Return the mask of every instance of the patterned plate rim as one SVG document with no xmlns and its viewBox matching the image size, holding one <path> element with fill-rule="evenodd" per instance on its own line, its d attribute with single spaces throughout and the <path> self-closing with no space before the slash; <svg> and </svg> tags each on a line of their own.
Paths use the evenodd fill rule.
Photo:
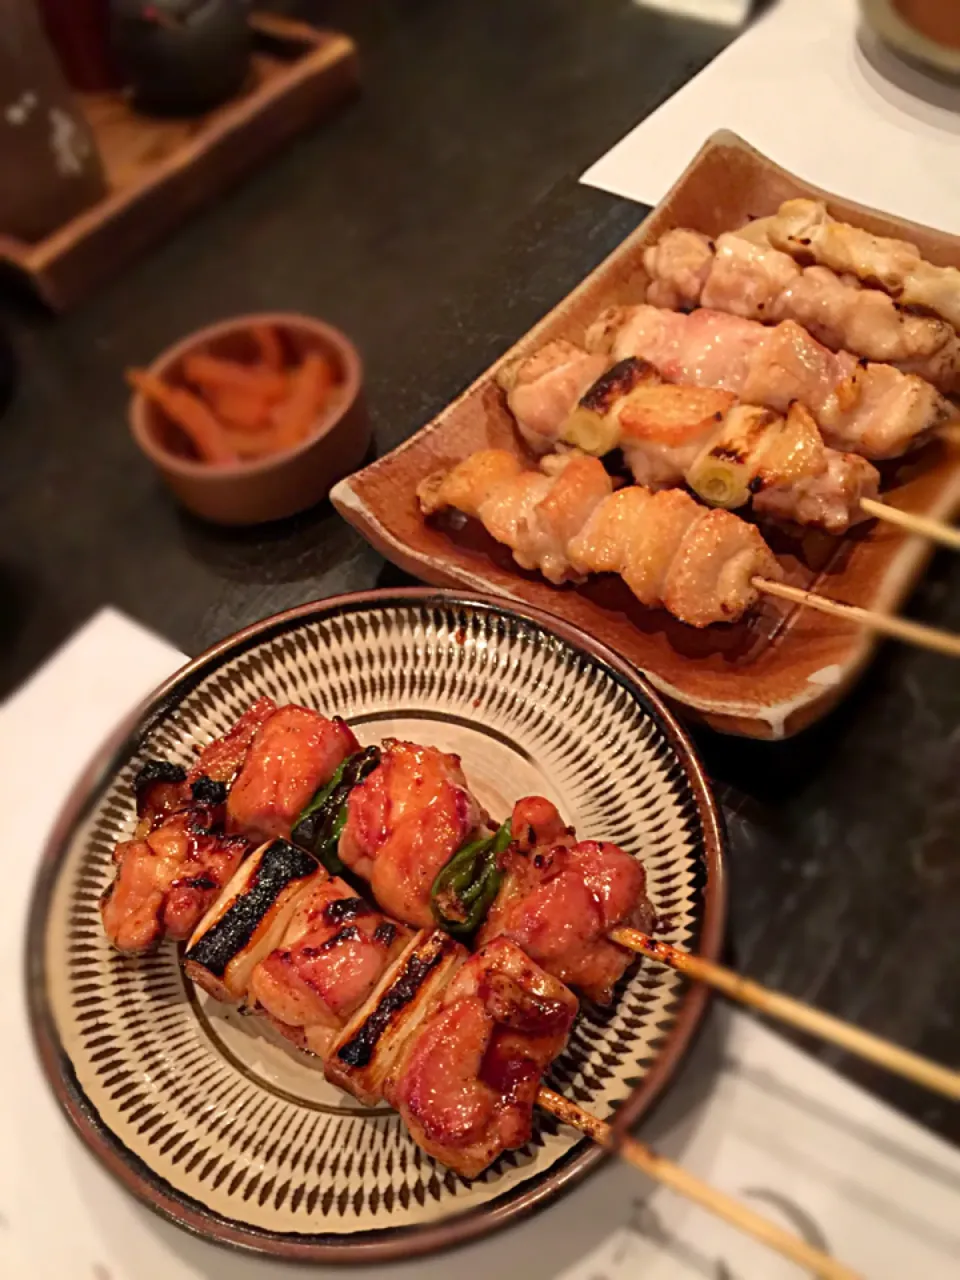
<svg viewBox="0 0 960 1280">
<path fill-rule="evenodd" d="M 306 622 L 365 609 L 415 605 L 448 609 L 466 608 L 534 624 L 590 658 L 637 698 L 662 729 L 693 793 L 703 831 L 705 875 L 699 953 L 711 960 L 720 959 L 726 921 L 725 833 L 720 812 L 689 739 L 646 677 L 607 647 L 555 614 L 488 595 L 430 588 L 404 588 L 342 594 L 285 610 L 228 636 L 179 669 L 121 722 L 92 758 L 61 809 L 38 868 L 27 923 L 25 970 L 28 1011 L 40 1064 L 59 1105 L 88 1149 L 131 1194 L 157 1214 L 196 1236 L 250 1252 L 292 1261 L 345 1264 L 407 1259 L 469 1242 L 531 1213 L 583 1179 L 607 1154 L 584 1138 L 557 1163 L 487 1205 L 440 1222 L 356 1232 L 347 1239 L 329 1233 L 297 1234 L 260 1229 L 240 1224 L 175 1189 L 130 1150 L 107 1127 L 81 1087 L 57 1031 L 47 990 L 44 934 L 53 891 L 75 829 L 86 817 L 121 762 L 201 681 L 247 649 Z M 628 1129 L 649 1112 L 676 1071 L 704 1017 L 710 993 L 704 985 L 693 984 L 682 994 L 674 1022 L 658 1055 L 639 1086 L 620 1107 L 614 1129 Z"/>
</svg>

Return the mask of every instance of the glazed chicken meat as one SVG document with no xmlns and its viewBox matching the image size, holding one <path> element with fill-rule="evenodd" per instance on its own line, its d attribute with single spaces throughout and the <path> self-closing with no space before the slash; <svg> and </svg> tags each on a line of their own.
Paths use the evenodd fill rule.
<svg viewBox="0 0 960 1280">
<path fill-rule="evenodd" d="M 507 937 L 550 974 L 599 1003 L 609 1003 L 615 986 L 635 957 L 608 939 L 609 931 L 620 924 L 650 932 L 655 926 L 655 914 L 647 896 L 644 869 L 637 860 L 613 844 L 594 841 L 576 841 L 575 833 L 565 826 L 555 807 L 542 797 L 529 797 L 518 802 L 512 814 L 513 841 L 503 859 L 504 882 L 477 939 L 481 946 Z"/>
<path fill-rule="evenodd" d="M 350 793 L 346 821 L 338 846 L 338 856 L 350 870 L 369 883 L 376 901 L 391 915 L 417 927 L 431 927 L 430 891 L 438 872 L 475 829 L 482 825 L 485 816 L 468 790 L 458 757 L 432 748 L 389 739 L 383 746 L 380 764 Z"/>
</svg>

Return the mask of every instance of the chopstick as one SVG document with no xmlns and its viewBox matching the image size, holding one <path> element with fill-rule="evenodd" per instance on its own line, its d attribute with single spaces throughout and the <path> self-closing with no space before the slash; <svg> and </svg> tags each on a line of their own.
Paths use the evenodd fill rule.
<svg viewBox="0 0 960 1280">
<path fill-rule="evenodd" d="M 869 515 L 936 542 L 950 549 L 960 550 L 960 529 L 939 520 L 906 511 L 878 500 L 863 497 L 860 501 L 860 508 Z"/>
<path fill-rule="evenodd" d="M 884 614 L 822 596 L 816 593 L 757 576 L 752 581 L 755 588 L 763 593 L 781 598 L 856 624 L 879 633 L 952 657 L 960 657 L 960 636 L 896 616 Z"/>
<path fill-rule="evenodd" d="M 614 1152 L 634 1167 L 816 1275 L 827 1280 L 858 1280 L 857 1274 L 845 1265 L 759 1214 L 633 1138 L 616 1135 L 611 1126 L 549 1088 L 542 1085 L 537 1094 L 538 1105 L 564 1123 L 578 1130 L 606 1149 Z"/>
<path fill-rule="evenodd" d="M 960 1072 L 952 1070 L 789 996 L 773 991 L 718 964 L 675 948 L 638 930 L 621 926 L 613 929 L 608 936 L 612 941 L 637 953 L 648 956 L 694 979 L 705 983 L 731 998 L 760 1012 L 816 1036 L 924 1087 L 960 1101 Z"/>
</svg>

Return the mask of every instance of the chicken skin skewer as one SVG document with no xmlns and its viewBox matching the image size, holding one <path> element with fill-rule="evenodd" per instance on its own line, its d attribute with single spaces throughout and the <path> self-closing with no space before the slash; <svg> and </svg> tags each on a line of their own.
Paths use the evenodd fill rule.
<svg viewBox="0 0 960 1280">
<path fill-rule="evenodd" d="M 771 327 L 719 311 L 702 308 L 688 314 L 642 305 L 607 308 L 587 330 L 585 344 L 587 351 L 607 354 L 613 363 L 633 356 L 653 366 L 665 381 L 727 391 L 744 401 L 785 413 L 793 402 L 799 402 L 813 415 L 827 444 L 874 460 L 897 457 L 920 444 L 956 414 L 949 402 L 928 382 L 914 374 L 906 374 L 890 365 L 859 362 L 849 352 L 832 353 L 795 322 L 787 319 Z"/>
<path fill-rule="evenodd" d="M 739 619 L 758 599 L 754 578 L 781 579 L 782 569 L 757 530 L 728 511 L 704 509 L 679 489 L 652 492 L 637 485 L 613 493 L 613 484 L 598 459 L 571 455 L 544 458 L 541 471 L 530 470 L 508 451 L 480 450 L 450 471 L 426 478 L 417 491 L 425 516 L 450 507 L 480 520 L 495 539 L 509 546 L 521 567 L 540 570 L 551 582 L 582 579 L 589 572 L 617 572 L 643 605 L 665 608 L 684 623 L 697 627 Z"/>
<path fill-rule="evenodd" d="M 940 316 L 956 329 L 960 328 L 960 270 L 954 267 L 938 267 L 924 260 L 916 246 L 908 242 L 881 237 L 831 218 L 824 203 L 808 199 L 793 199 L 781 205 L 776 216 L 766 221 L 766 233 L 772 245 L 802 263 L 815 262 L 842 274 L 848 273 L 866 284 L 883 289 L 903 306 Z"/>
<path fill-rule="evenodd" d="M 682 227 L 668 232 L 644 253 L 644 266 L 650 279 L 645 302 L 657 307 L 683 311 L 699 306 L 771 325 L 790 319 L 801 325 L 819 342 L 836 352 L 847 351 L 871 361 L 892 363 L 905 373 L 921 376 L 947 395 L 960 390 L 960 340 L 952 326 L 941 318 L 908 312 L 879 288 L 866 288 L 852 275 L 839 275 L 827 265 L 801 266 L 790 254 L 772 246 L 768 230 L 778 219 L 760 219 L 741 230 L 726 232 L 713 240 L 699 232 Z"/>
</svg>

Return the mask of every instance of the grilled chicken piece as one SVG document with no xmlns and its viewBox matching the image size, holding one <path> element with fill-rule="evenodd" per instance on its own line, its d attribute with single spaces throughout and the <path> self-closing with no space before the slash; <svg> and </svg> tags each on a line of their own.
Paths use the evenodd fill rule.
<svg viewBox="0 0 960 1280">
<path fill-rule="evenodd" d="M 332 720 L 311 709 L 290 705 L 277 710 L 264 721 L 256 732 L 227 802 L 228 829 L 262 837 L 288 836 L 300 813 L 319 788 L 326 784 L 346 757 L 360 748 L 347 724 L 338 717 Z"/>
<path fill-rule="evenodd" d="M 606 934 L 616 925 L 628 925 L 650 932 L 655 925 L 654 911 L 646 895 L 645 874 L 641 863 L 613 844 L 591 841 L 576 843 L 573 832 L 564 828 L 558 814 L 548 820 L 547 801 L 537 798 L 541 811 L 536 833 L 544 843 L 513 843 L 503 857 L 504 882 L 477 940 L 481 947 L 502 936 L 511 940 L 547 972 L 599 1002 L 609 1002 L 614 987 L 634 958 L 631 953 L 609 941 Z M 522 799 L 515 808 L 515 832 L 530 826 L 524 809 L 531 801 Z"/>
<path fill-rule="evenodd" d="M 571 454 L 545 457 L 541 470 L 518 470 L 505 459 L 517 460 L 504 451 L 486 450 L 476 452 L 449 472 L 432 474 L 417 488 L 423 512 L 428 516 L 450 506 L 480 520 L 494 538 L 512 549 L 516 561 L 525 569 L 537 569 L 552 582 L 560 583 L 573 575 L 565 547 L 596 505 L 612 492 L 612 483 L 599 460 Z"/>
<path fill-rule="evenodd" d="M 212 902 L 216 899 L 251 847 L 245 837 L 223 835 L 222 806 L 193 805 L 169 815 L 140 838 L 118 844 L 114 854 L 116 877 L 101 898 L 101 913 L 105 931 L 113 946 L 126 954 L 149 953 L 167 934 L 177 940 L 187 939 Z"/>
<path fill-rule="evenodd" d="M 861 499 L 878 497 L 879 473 L 868 461 L 856 454 L 826 450 L 827 464 L 823 473 L 806 477 L 785 485 L 774 485 L 759 490 L 753 497 L 753 509 L 756 514 L 821 528 L 832 534 L 843 534 L 854 524 L 866 517 L 861 507 Z"/>
<path fill-rule="evenodd" d="M 237 871 L 223 892 L 194 930 L 184 957 L 185 968 L 189 977 L 220 1001 L 238 1003 L 246 1000 L 251 976 L 255 968 L 279 943 L 304 889 L 326 880 L 327 875 L 313 856 L 283 840 L 278 839 L 262 844 Z"/>
<path fill-rule="evenodd" d="M 831 218 L 823 202 L 806 199 L 793 199 L 781 205 L 777 215 L 767 221 L 767 234 L 772 245 L 804 264 L 814 263 L 828 267 L 841 274 L 851 274 L 865 284 L 882 288 L 902 305 L 940 316 L 956 328 L 960 327 L 960 269 L 935 266 L 923 260 L 918 247 L 908 242 L 881 237 Z"/>
<path fill-rule="evenodd" d="M 499 937 L 467 960 L 446 987 L 438 1005 L 415 1035 L 386 1087 L 384 1096 L 400 1113 L 414 1139 L 425 1152 L 466 1178 L 475 1178 L 504 1151 L 524 1146 L 532 1136 L 534 1106 L 543 1073 L 562 1051 L 579 1007 L 576 998 L 560 981 L 546 973 L 510 941 Z"/>
<path fill-rule="evenodd" d="M 590 501 L 583 500 L 576 510 L 582 522 L 578 532 L 563 545 L 558 543 L 551 564 L 551 580 L 558 581 L 561 576 L 582 576 L 589 572 L 617 572 L 642 602 L 652 607 L 662 604 L 681 620 L 699 628 L 718 621 L 734 621 L 755 603 L 758 593 L 751 581 L 756 574 L 779 579 L 783 572 L 757 530 L 729 512 L 708 512 L 679 490 L 667 490 L 654 494 L 639 487 L 615 493 L 598 459 L 544 458 L 542 465 L 560 469 L 560 479 L 575 465 L 579 474 L 592 462 L 597 483 L 591 482 Z M 480 505 L 480 516 L 488 530 L 513 549 L 515 558 L 526 568 L 535 563 L 529 523 L 516 522 L 507 533 L 493 529 L 486 514 L 493 497 Z M 448 492 L 463 495 L 465 473 L 481 468 L 475 455 L 450 473 L 449 484 L 430 478 L 430 510 L 440 510 Z M 516 491 L 517 480 L 507 482 L 499 501 L 505 505 Z M 702 594 L 694 595 L 692 582 Z"/>
<path fill-rule="evenodd" d="M 467 949 L 443 931 L 437 929 L 418 933 L 389 969 L 372 994 L 342 1028 L 329 1048 L 324 1063 L 325 1077 L 368 1106 L 373 1106 L 382 1100 L 401 1057 L 436 1006 L 445 986 L 468 957 Z"/>
<path fill-rule="evenodd" d="M 335 1034 L 366 999 L 412 938 L 412 931 L 390 921 L 363 900 L 342 880 L 323 874 L 300 896 L 278 947 L 256 966 L 249 981 L 248 1000 L 252 1007 L 265 1012 L 275 1026 L 297 1046 L 323 1056 Z"/>
<path fill-rule="evenodd" d="M 270 698 L 265 696 L 259 699 L 246 710 L 226 734 L 213 740 L 202 749 L 188 779 L 192 783 L 202 777 L 231 786 L 240 772 L 252 743 L 259 730 L 277 711 L 276 703 Z"/>
<path fill-rule="evenodd" d="M 708 236 L 694 230 L 679 228 L 667 233 L 644 253 L 644 267 L 650 279 L 645 299 L 651 305 L 672 310 L 688 309 L 700 305 L 701 296 L 714 264 L 715 244 Z"/>
<path fill-rule="evenodd" d="M 389 739 L 383 745 L 381 763 L 351 792 L 347 807 L 347 820 L 337 848 L 343 863 L 370 885 L 375 899 L 385 912 L 405 923 L 428 929 L 434 922 L 429 898 L 435 877 L 450 858 L 486 820 L 469 791 L 457 756 L 433 748 Z"/>
<path fill-rule="evenodd" d="M 645 265 L 651 279 L 646 302 L 675 309 L 702 306 L 771 325 L 789 319 L 803 326 L 819 342 L 834 351 L 848 351 L 872 361 L 893 363 L 904 372 L 920 375 L 946 394 L 960 389 L 960 340 L 951 325 L 942 319 L 905 310 L 879 289 L 864 288 L 852 275 L 839 276 L 827 266 L 800 267 L 792 258 L 756 234 L 756 225 L 719 236 L 715 243 L 698 233 L 680 229 L 669 232 L 645 254 Z M 699 246 L 699 268 L 694 274 L 686 264 L 693 244 Z"/>
<path fill-rule="evenodd" d="M 784 414 L 795 400 L 811 411 L 829 444 L 873 458 L 895 457 L 920 443 L 954 414 L 950 404 L 925 380 L 881 364 L 859 365 L 848 352 L 832 353 L 816 341 L 799 325 L 788 319 L 768 329 L 757 322 L 703 308 L 687 316 L 645 305 L 607 309 L 586 333 L 587 346 L 621 360 L 633 356 L 652 365 L 668 381 L 729 391 L 750 404 L 764 405 Z M 877 407 L 883 402 L 882 422 Z"/>
<path fill-rule="evenodd" d="M 556 438 L 558 428 L 587 389 L 602 373 L 608 362 L 605 356 L 587 352 L 570 342 L 559 340 L 547 344 L 531 356 L 505 366 L 496 379 L 506 393 L 509 407 L 526 442 L 538 453 L 550 450 Z"/>
</svg>

